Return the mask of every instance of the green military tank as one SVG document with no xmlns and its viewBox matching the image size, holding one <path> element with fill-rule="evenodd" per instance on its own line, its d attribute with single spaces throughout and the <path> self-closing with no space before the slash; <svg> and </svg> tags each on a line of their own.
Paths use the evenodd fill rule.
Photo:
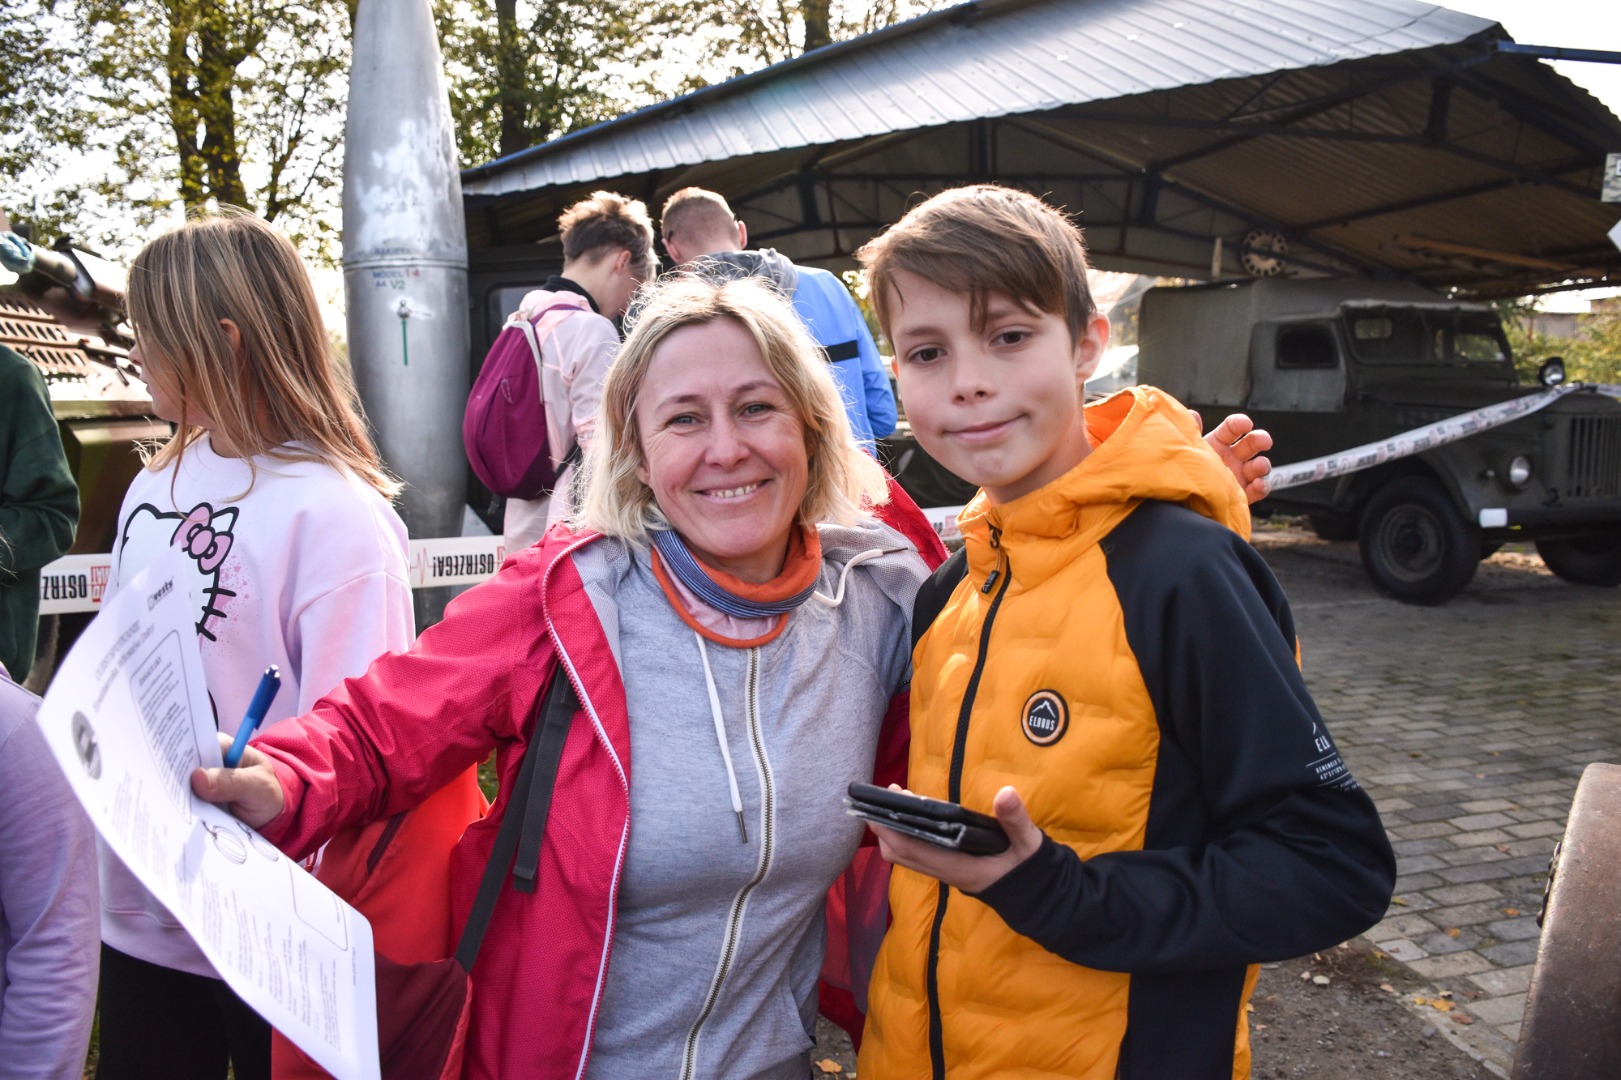
<svg viewBox="0 0 1621 1080">
<path fill-rule="evenodd" d="M 0 266 L 18 276 L 8 284 L 0 284 L 0 341 L 39 367 L 48 389 L 66 454 L 80 490 L 81 516 L 71 555 L 111 552 L 123 495 L 142 463 L 138 448 L 141 442 L 168 437 L 171 426 L 151 415 L 150 395 L 128 356 L 133 342 L 124 319 L 124 269 L 64 239 L 49 248 L 5 228 L 0 217 Z M 91 617 L 106 581 L 102 574 L 44 575 L 41 596 L 47 607 L 68 606 L 82 610 L 43 616 L 36 662 L 28 680 L 30 687 L 42 687 L 61 654 Z M 74 596 L 51 596 L 51 590 L 73 592 Z"/>
</svg>

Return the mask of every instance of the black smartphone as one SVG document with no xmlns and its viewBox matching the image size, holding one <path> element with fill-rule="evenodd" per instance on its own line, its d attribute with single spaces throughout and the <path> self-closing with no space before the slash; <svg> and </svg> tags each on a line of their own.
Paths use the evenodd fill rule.
<svg viewBox="0 0 1621 1080">
<path fill-rule="evenodd" d="M 846 802 L 847 812 L 854 816 L 943 847 L 976 855 L 998 854 L 1009 848 L 1009 841 L 999 822 L 993 817 L 964 808 L 960 804 L 892 790 L 867 783 L 856 782 L 849 785 Z"/>
</svg>

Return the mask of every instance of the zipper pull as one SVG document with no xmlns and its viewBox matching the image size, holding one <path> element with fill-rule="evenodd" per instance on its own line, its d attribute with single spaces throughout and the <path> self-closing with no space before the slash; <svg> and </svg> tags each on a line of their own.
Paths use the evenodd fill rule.
<svg viewBox="0 0 1621 1080">
<path fill-rule="evenodd" d="M 986 580 L 980 591 L 984 594 L 989 595 L 1000 575 L 1000 569 L 993 569 L 987 576 Z"/>
</svg>

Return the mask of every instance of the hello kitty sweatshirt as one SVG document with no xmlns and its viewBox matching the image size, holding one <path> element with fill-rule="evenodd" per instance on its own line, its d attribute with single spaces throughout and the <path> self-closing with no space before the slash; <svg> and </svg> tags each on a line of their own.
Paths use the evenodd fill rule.
<svg viewBox="0 0 1621 1080">
<path fill-rule="evenodd" d="M 277 664 L 283 681 L 263 726 L 303 714 L 347 677 L 359 675 L 383 652 L 408 648 L 414 638 L 406 528 L 389 503 L 364 481 L 324 464 L 259 458 L 248 460 L 219 456 L 205 437 L 186 449 L 178 465 L 138 473 L 124 499 L 113 549 L 108 599 L 167 547 L 179 548 L 186 556 L 187 576 L 211 708 L 219 731 L 234 735 L 266 666 Z M 99 845 L 103 940 L 117 950 L 153 963 L 205 975 L 215 974 L 191 939 L 104 845 Z"/>
</svg>

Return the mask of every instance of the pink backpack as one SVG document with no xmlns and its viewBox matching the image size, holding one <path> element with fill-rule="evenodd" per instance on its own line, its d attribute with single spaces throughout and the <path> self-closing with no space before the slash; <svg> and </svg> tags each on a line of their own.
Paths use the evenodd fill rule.
<svg viewBox="0 0 1621 1080">
<path fill-rule="evenodd" d="M 577 311 L 590 309 L 584 296 L 561 294 L 551 304 L 526 318 L 522 309 L 508 319 L 492 345 L 469 395 L 463 423 L 464 448 L 475 474 L 493 493 L 531 500 L 551 492 L 557 480 L 549 440 L 542 386 L 542 346 L 562 321 Z M 578 460 L 578 445 L 570 448 L 564 464 Z"/>
</svg>

